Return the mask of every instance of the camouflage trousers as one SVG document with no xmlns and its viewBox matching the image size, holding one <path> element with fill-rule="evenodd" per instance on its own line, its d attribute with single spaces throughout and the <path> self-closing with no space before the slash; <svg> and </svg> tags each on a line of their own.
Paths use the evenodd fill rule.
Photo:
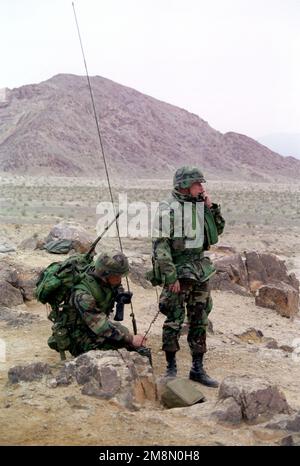
<svg viewBox="0 0 300 466">
<path fill-rule="evenodd" d="M 58 324 L 52 327 L 53 331 L 52 335 L 48 340 L 48 344 L 51 349 L 55 349 L 57 351 L 63 350 L 63 351 L 67 350 L 75 357 L 81 354 L 95 349 L 104 350 L 116 350 L 121 348 L 125 348 L 132 351 L 132 346 L 126 344 L 123 340 L 119 341 L 102 337 L 97 337 L 84 323 L 79 321 L 76 325 L 62 326 Z M 113 324 L 121 330 L 127 330 L 118 321 Z"/>
<path fill-rule="evenodd" d="M 121 348 L 125 348 L 129 350 L 133 350 L 131 346 L 123 341 L 124 340 L 119 341 L 105 337 L 95 337 L 95 335 L 86 328 L 79 328 L 72 334 L 72 338 L 75 343 L 76 353 L 83 353 L 89 351 L 93 349 L 106 350 L 116 350 Z M 114 326 L 125 333 L 129 331 L 122 325 L 118 322 L 114 322 Z"/>
<path fill-rule="evenodd" d="M 187 281 L 183 279 L 180 280 L 181 292 L 177 294 L 169 291 L 168 287 L 164 287 L 160 296 L 159 305 L 160 311 L 167 317 L 163 325 L 163 331 L 162 340 L 163 344 L 162 349 L 165 351 L 175 352 L 180 349 L 179 342 L 180 335 L 185 316 L 185 310 L 187 311 L 188 327 L 188 333 L 187 340 L 192 354 L 203 353 L 207 352 L 206 343 L 206 334 L 208 322 L 208 316 L 212 308 L 212 299 L 210 295 L 209 281 L 202 283 L 194 281 Z"/>
</svg>

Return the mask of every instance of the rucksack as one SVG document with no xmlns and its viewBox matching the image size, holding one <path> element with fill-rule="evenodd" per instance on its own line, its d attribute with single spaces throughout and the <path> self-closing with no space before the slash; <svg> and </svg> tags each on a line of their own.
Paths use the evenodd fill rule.
<svg viewBox="0 0 300 466">
<path fill-rule="evenodd" d="M 61 304 L 65 302 L 68 298 L 72 287 L 80 281 L 81 274 L 88 268 L 92 261 L 92 256 L 85 254 L 75 254 L 60 262 L 53 262 L 41 273 L 36 284 L 35 295 L 38 301 L 44 304 L 49 304 L 53 310 L 57 310 Z"/>
<path fill-rule="evenodd" d="M 67 350 L 76 355 L 76 349 L 71 337 L 70 326 L 76 325 L 78 316 L 74 308 L 68 304 L 71 293 L 73 287 L 80 282 L 82 275 L 92 263 L 92 255 L 88 254 L 81 254 L 77 253 L 60 262 L 52 262 L 40 275 L 36 285 L 35 295 L 38 301 L 44 304 L 50 304 L 51 310 L 47 318 L 53 322 L 52 333 L 48 340 L 48 346 L 53 349 L 59 352 L 63 361 L 65 357 L 64 352 Z"/>
<path fill-rule="evenodd" d="M 78 314 L 69 302 L 73 287 L 79 283 L 83 275 L 92 264 L 96 246 L 113 223 L 117 220 L 122 212 L 118 212 L 115 217 L 105 228 L 92 244 L 87 253 L 83 254 L 78 253 L 71 256 L 61 262 L 53 262 L 41 273 L 36 284 L 35 296 L 38 301 L 44 304 L 49 304 L 51 307 L 51 311 L 48 317 L 54 324 L 52 327 L 52 336 L 49 337 L 48 344 L 50 348 L 60 352 L 61 359 L 65 359 L 64 351 L 67 350 L 76 357 L 77 353 L 76 344 L 74 346 L 74 338 L 72 338 L 72 331 L 76 331 L 76 326 L 78 318 Z"/>
</svg>

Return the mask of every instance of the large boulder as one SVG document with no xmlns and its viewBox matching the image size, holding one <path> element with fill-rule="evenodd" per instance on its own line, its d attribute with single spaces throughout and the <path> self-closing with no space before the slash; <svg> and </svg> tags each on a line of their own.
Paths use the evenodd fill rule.
<svg viewBox="0 0 300 466">
<path fill-rule="evenodd" d="M 247 271 L 243 260 L 241 254 L 232 254 L 230 255 L 226 255 L 219 258 L 212 257 L 214 264 L 216 268 L 216 274 L 212 278 L 210 282 L 212 289 L 216 289 L 228 291 L 232 291 L 238 294 L 245 295 L 249 295 L 248 286 L 248 282 Z"/>
<path fill-rule="evenodd" d="M 44 244 L 44 240 L 39 239 L 35 234 L 25 239 L 18 245 L 19 249 L 28 250 L 44 249 L 43 248 Z"/>
<path fill-rule="evenodd" d="M 300 433 L 300 411 L 297 412 L 290 416 L 281 416 L 279 420 L 274 420 L 266 425 L 267 428 L 274 429 L 278 429 L 283 430 Z"/>
<path fill-rule="evenodd" d="M 228 397 L 228 398 L 220 400 L 217 404 L 213 412 L 212 411 L 212 416 L 217 418 L 219 421 L 231 424 L 239 424 L 243 419 L 241 407 L 239 403 L 232 397 Z"/>
<path fill-rule="evenodd" d="M 297 314 L 299 307 L 299 293 L 296 289 L 289 285 L 283 282 L 279 283 L 266 285 L 261 286 L 256 292 L 255 303 L 257 306 L 264 307 L 276 310 L 281 316 L 286 317 L 293 317 Z"/>
<path fill-rule="evenodd" d="M 17 265 L 15 267 L 12 274 L 13 282 L 17 288 L 21 290 L 23 297 L 25 301 L 29 301 L 35 299 L 35 293 L 34 295 L 37 280 L 38 280 L 40 274 L 44 267 L 33 267 L 25 266 L 23 263 L 21 266 Z"/>
<path fill-rule="evenodd" d="M 268 277 L 267 273 L 263 265 L 259 254 L 255 251 L 245 251 L 246 262 L 245 265 L 247 270 L 249 287 L 251 292 L 255 292 L 261 285 L 267 283 Z"/>
<path fill-rule="evenodd" d="M 23 296 L 20 289 L 16 288 L 13 278 L 13 268 L 12 264 L 7 257 L 1 260 L 0 265 L 0 306 L 12 307 L 23 303 Z"/>
<path fill-rule="evenodd" d="M 68 240 L 72 241 L 72 247 L 75 251 L 80 253 L 84 253 L 88 251 L 95 238 L 91 235 L 82 227 L 69 222 L 62 222 L 55 225 L 51 230 L 49 234 L 45 240 L 45 244 L 58 240 Z"/>
<path fill-rule="evenodd" d="M 246 252 L 245 251 L 246 267 L 248 275 L 249 288 L 254 294 L 258 288 L 263 285 L 273 283 L 285 283 L 293 287 L 299 292 L 299 281 L 296 279 L 295 274 L 289 274 L 284 261 L 278 258 L 276 255 L 268 253 L 259 253 L 254 251 Z"/>
<path fill-rule="evenodd" d="M 210 279 L 211 288 L 220 290 L 229 291 L 243 295 L 256 294 L 255 305 L 275 309 L 283 316 L 292 317 L 297 313 L 299 305 L 299 282 L 294 273 L 288 273 L 285 262 L 273 254 L 267 253 L 259 253 L 255 251 L 246 251 L 243 256 L 237 253 L 230 253 L 230 248 L 225 248 L 225 250 L 214 248 L 209 254 L 216 268 L 216 274 Z"/>
<path fill-rule="evenodd" d="M 224 379 L 220 386 L 218 396 L 219 400 L 213 413 L 218 419 L 227 422 L 235 423 L 242 419 L 251 422 L 264 422 L 275 414 L 290 413 L 290 408 L 283 393 L 276 387 L 265 380 L 245 375 L 246 376 L 231 376 Z"/>
<path fill-rule="evenodd" d="M 24 264 L 17 263 L 16 260 L 6 257 L 0 263 L 0 305 L 10 307 L 15 306 L 24 302 L 24 300 L 30 300 L 34 299 L 34 293 L 36 282 L 42 269 L 39 267 L 30 267 Z"/>
<path fill-rule="evenodd" d="M 66 385 L 75 382 L 82 386 L 82 393 L 86 395 L 107 399 L 114 398 L 121 404 L 130 409 L 135 409 L 147 401 L 156 401 L 157 397 L 157 391 L 152 369 L 147 358 L 140 355 L 134 351 L 130 352 L 125 349 L 121 349 L 117 351 L 111 350 L 107 351 L 93 350 L 81 355 L 72 361 L 66 363 L 56 378 L 56 385 Z"/>
<path fill-rule="evenodd" d="M 0 278 L 0 306 L 12 307 L 18 305 L 23 304 L 24 300 L 23 301 L 23 296 L 20 290 L 12 285 L 7 281 Z"/>
</svg>

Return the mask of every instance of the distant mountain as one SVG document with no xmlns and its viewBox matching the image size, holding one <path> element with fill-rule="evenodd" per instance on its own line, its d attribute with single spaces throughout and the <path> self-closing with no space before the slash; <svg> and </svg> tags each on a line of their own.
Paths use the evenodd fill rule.
<svg viewBox="0 0 300 466">
<path fill-rule="evenodd" d="M 170 177 L 170 173 L 180 165 L 191 164 L 202 167 L 207 177 L 241 180 L 269 180 L 300 179 L 300 161 L 290 157 L 282 157 L 249 137 L 231 132 L 224 135 L 212 128 L 203 120 L 196 115 L 101 77 L 96 76 L 91 79 L 107 162 L 112 176 L 119 179 L 128 178 Z M 79 176 L 104 177 L 103 161 L 99 149 L 99 145 L 86 78 L 80 76 L 61 74 L 38 84 L 27 85 L 5 92 L 6 98 L 0 103 L 0 171 L 14 174 Z"/>
<path fill-rule="evenodd" d="M 292 156 L 296 158 L 300 159 L 300 133 L 274 133 L 272 134 L 266 135 L 259 138 L 258 137 L 258 141 L 268 147 L 272 150 L 282 155 L 287 156 Z"/>
</svg>

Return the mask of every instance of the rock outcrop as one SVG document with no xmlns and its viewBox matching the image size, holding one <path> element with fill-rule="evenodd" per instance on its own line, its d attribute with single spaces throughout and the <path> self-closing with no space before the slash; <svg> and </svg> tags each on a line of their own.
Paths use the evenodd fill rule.
<svg viewBox="0 0 300 466">
<path fill-rule="evenodd" d="M 245 295 L 254 295 L 256 305 L 273 309 L 277 311 L 280 315 L 287 317 L 294 317 L 297 313 L 299 309 L 299 282 L 294 273 L 288 273 L 285 262 L 273 254 L 265 253 L 259 253 L 255 251 L 246 251 L 243 255 L 236 253 L 231 253 L 229 248 L 224 252 L 215 248 L 213 253 L 209 254 L 216 268 L 216 274 L 211 280 L 211 285 L 212 289 L 231 291 L 238 294 Z"/>
<path fill-rule="evenodd" d="M 243 260 L 240 254 L 234 253 L 236 254 L 232 254 L 219 257 L 217 256 L 212 257 L 215 266 L 217 271 L 216 275 L 211 279 L 211 285 L 213 289 L 216 289 L 228 291 L 232 291 L 238 294 L 245 295 L 249 295 L 247 271 Z"/>
<path fill-rule="evenodd" d="M 82 226 L 78 225 L 68 222 L 62 222 L 55 225 L 54 226 L 45 240 L 45 245 L 50 242 L 57 240 L 70 240 L 72 243 L 72 247 L 75 251 L 80 253 L 84 253 L 88 251 L 95 238 L 86 231 Z"/>
<path fill-rule="evenodd" d="M 245 263 L 247 271 L 250 291 L 254 294 L 261 285 L 284 283 L 289 285 L 296 289 L 299 293 L 299 281 L 296 279 L 295 274 L 289 274 L 284 261 L 278 258 L 276 255 L 267 253 L 259 253 L 255 251 L 244 252 L 245 258 Z"/>
<path fill-rule="evenodd" d="M 237 423 L 242 420 L 250 422 L 264 422 L 276 414 L 286 413 L 290 415 L 290 408 L 283 393 L 276 387 L 265 380 L 258 378 L 254 378 L 246 375 L 244 376 L 231 376 L 224 379 L 221 384 L 219 390 L 219 400 L 213 413 L 213 416 L 217 417 L 220 421 L 232 423 Z"/>
<path fill-rule="evenodd" d="M 264 285 L 259 288 L 255 297 L 255 304 L 261 307 L 265 307 L 276 310 L 281 316 L 290 318 L 295 316 L 297 314 L 299 307 L 299 292 L 291 286 L 283 282 L 281 283 Z"/>
<path fill-rule="evenodd" d="M 152 369 L 147 358 L 140 355 L 134 351 L 130 352 L 125 349 L 121 349 L 117 351 L 111 350 L 107 351 L 93 350 L 79 356 L 72 361 L 66 363 L 60 372 L 52 382 L 53 386 L 58 385 L 68 385 L 75 382 L 82 386 L 82 394 L 107 399 L 114 398 L 122 405 L 130 409 L 136 409 L 147 401 L 155 402 L 157 398 L 157 394 L 156 385 Z"/>
<path fill-rule="evenodd" d="M 0 306 L 12 307 L 21 304 L 25 301 L 34 299 L 34 292 L 37 280 L 42 269 L 38 267 L 33 268 L 26 265 L 18 263 L 14 260 L 8 257 L 2 259 L 0 266 Z"/>
<path fill-rule="evenodd" d="M 25 365 L 21 365 L 15 366 L 9 369 L 8 374 L 8 378 L 11 383 L 17 383 L 21 381 L 32 382 L 32 381 L 41 379 L 43 376 L 51 374 L 51 369 L 49 365 L 45 363 L 39 362 L 35 362 L 37 363 L 33 363 Z"/>
</svg>

